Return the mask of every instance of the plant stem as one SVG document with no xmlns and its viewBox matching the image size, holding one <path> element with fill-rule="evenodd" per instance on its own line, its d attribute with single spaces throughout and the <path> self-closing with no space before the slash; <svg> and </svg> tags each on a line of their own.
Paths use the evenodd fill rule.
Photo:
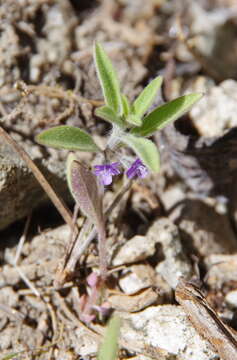
<svg viewBox="0 0 237 360">
<path fill-rule="evenodd" d="M 102 282 L 106 280 L 107 274 L 107 257 L 106 240 L 105 221 L 103 220 L 104 221 L 98 224 L 97 223 L 98 239 L 99 258 L 100 266 L 100 273 Z"/>
<path fill-rule="evenodd" d="M 107 148 L 108 148 L 113 151 L 117 146 L 120 142 L 123 137 L 124 133 L 124 130 L 119 127 L 115 125 L 113 125 L 112 131 L 108 140 L 107 144 Z"/>
<path fill-rule="evenodd" d="M 95 226 L 91 229 L 93 225 L 91 220 L 87 219 L 84 224 L 77 239 L 76 240 L 73 249 L 71 249 L 71 252 L 66 264 L 65 264 L 63 269 L 59 269 L 58 273 L 56 274 L 55 285 L 57 288 L 63 285 L 70 274 L 72 274 L 75 268 L 76 264 L 78 260 L 82 255 L 95 237 L 98 230 Z M 106 221 L 112 211 L 118 204 L 122 198 L 125 193 L 129 190 L 132 184 L 132 180 L 128 180 L 122 187 L 115 196 L 111 203 L 107 208 L 104 213 L 104 223 Z M 106 244 L 103 241 L 103 236 L 105 237 L 105 233 L 104 235 L 101 232 L 102 240 L 102 245 Z M 105 266 L 104 264 L 101 264 L 102 273 L 103 273 Z M 99 254 L 103 253 L 103 248 L 99 250 Z M 106 263 L 107 258 L 103 259 Z M 83 237 L 86 240 L 82 241 Z M 100 239 L 98 243 L 101 243 Z M 104 255 L 106 252 L 104 250 Z"/>
</svg>

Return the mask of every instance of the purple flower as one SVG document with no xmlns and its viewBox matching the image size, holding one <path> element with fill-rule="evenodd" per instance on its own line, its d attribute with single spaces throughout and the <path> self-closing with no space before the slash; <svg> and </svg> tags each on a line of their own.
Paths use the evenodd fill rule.
<svg viewBox="0 0 237 360">
<path fill-rule="evenodd" d="M 148 173 L 148 169 L 147 168 L 142 162 L 140 159 L 136 159 L 135 161 L 127 171 L 126 174 L 129 179 L 133 178 L 133 177 L 137 176 L 141 178 L 145 178 L 146 177 Z"/>
<path fill-rule="evenodd" d="M 120 171 L 118 167 L 119 166 L 119 162 L 115 162 L 110 164 L 96 165 L 94 167 L 95 171 L 94 172 L 95 175 L 100 177 L 100 179 L 103 185 L 110 185 L 112 182 L 112 176 L 120 174 Z"/>
</svg>

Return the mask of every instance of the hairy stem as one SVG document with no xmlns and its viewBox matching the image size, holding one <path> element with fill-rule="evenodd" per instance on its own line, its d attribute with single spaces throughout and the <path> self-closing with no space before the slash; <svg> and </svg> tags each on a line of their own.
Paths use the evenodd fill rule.
<svg viewBox="0 0 237 360">
<path fill-rule="evenodd" d="M 105 281 L 107 276 L 107 256 L 106 241 L 106 237 L 105 224 L 104 219 L 101 223 L 97 224 L 98 238 L 99 257 L 100 265 L 100 273 L 102 281 Z"/>
</svg>

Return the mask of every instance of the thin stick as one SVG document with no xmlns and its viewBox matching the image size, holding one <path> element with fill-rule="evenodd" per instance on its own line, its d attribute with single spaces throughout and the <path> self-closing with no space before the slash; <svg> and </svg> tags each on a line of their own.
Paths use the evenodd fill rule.
<svg viewBox="0 0 237 360">
<path fill-rule="evenodd" d="M 55 288 L 57 289 L 62 287 L 74 270 L 79 257 L 75 256 L 79 253 L 80 257 L 82 253 L 83 252 L 80 253 L 79 251 L 81 247 L 81 242 L 84 237 L 87 236 L 88 232 L 92 226 L 92 222 L 88 219 L 87 219 L 77 238 L 73 244 L 73 248 L 68 257 L 67 253 L 65 259 L 63 262 L 63 266 L 58 268 L 58 270 L 55 276 L 54 285 Z M 96 235 L 96 230 L 95 233 Z"/>
<path fill-rule="evenodd" d="M 48 182 L 45 177 L 26 152 L 1 126 L 0 129 L 0 135 L 2 135 L 6 140 L 17 152 L 20 156 L 26 163 L 33 173 L 35 177 L 41 186 L 47 194 L 61 215 L 66 223 L 68 224 L 70 228 L 73 228 L 73 224 L 72 215 L 70 211 L 64 203 L 62 199 L 58 196 L 52 187 Z"/>
<path fill-rule="evenodd" d="M 65 100 L 71 101 L 72 99 L 77 103 L 85 102 L 89 103 L 94 106 L 99 106 L 104 104 L 104 102 L 100 100 L 98 100 L 88 99 L 83 97 L 79 94 L 78 93 L 65 91 L 64 89 L 60 88 L 43 85 L 28 85 L 26 84 L 22 81 L 18 81 L 15 85 L 16 89 L 22 92 L 23 96 L 27 96 L 31 93 L 37 93 L 35 94 L 46 96 L 50 98 L 67 99 Z"/>
<path fill-rule="evenodd" d="M 0 310 L 1 310 L 5 312 L 10 316 L 13 317 L 19 321 L 23 321 L 25 317 L 25 315 L 24 315 L 20 312 L 15 309 L 13 309 L 9 306 L 5 304 L 0 303 Z"/>
<path fill-rule="evenodd" d="M 13 263 L 16 266 L 20 257 L 21 252 L 26 239 L 30 223 L 32 215 L 32 213 L 30 213 L 27 218 L 24 229 L 22 236 L 20 238 L 16 251 L 15 257 Z"/>
<path fill-rule="evenodd" d="M 77 327 L 78 328 L 82 327 L 87 333 L 95 338 L 95 340 L 101 340 L 101 336 L 96 330 L 92 329 L 84 324 L 83 322 L 79 320 L 69 308 L 66 304 L 64 298 L 57 292 L 56 291 L 55 296 L 60 306 L 59 305 L 58 315 L 63 313 L 66 315 L 62 316 L 65 320 L 65 316 L 73 322 Z M 99 326 L 98 329 L 100 328 Z"/>
<path fill-rule="evenodd" d="M 76 203 L 74 207 L 73 216 L 73 220 L 72 218 L 73 223 L 73 227 L 71 229 L 68 245 L 66 250 L 66 254 L 64 262 L 64 267 L 67 262 L 69 258 L 75 243 L 76 237 L 77 239 L 78 231 L 77 223 L 78 213 L 80 208 L 78 204 Z"/>
<path fill-rule="evenodd" d="M 26 276 L 18 266 L 14 266 L 17 271 L 19 274 L 21 278 L 25 283 L 28 287 L 28 288 L 32 290 L 32 291 L 37 297 L 42 298 L 40 293 L 39 292 L 35 287 L 33 284 Z"/>
<path fill-rule="evenodd" d="M 104 215 L 106 220 L 110 214 L 115 207 L 117 206 L 124 195 L 130 188 L 133 182 L 132 180 L 128 180 L 118 192 L 115 196 L 111 203 L 110 204 L 105 211 Z"/>
</svg>

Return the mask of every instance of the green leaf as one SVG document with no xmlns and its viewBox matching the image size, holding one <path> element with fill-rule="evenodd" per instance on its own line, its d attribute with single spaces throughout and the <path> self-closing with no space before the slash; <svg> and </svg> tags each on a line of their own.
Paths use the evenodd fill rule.
<svg viewBox="0 0 237 360">
<path fill-rule="evenodd" d="M 142 136 L 148 136 L 155 132 L 155 131 L 160 130 L 170 122 L 174 121 L 180 117 L 191 108 L 194 103 L 201 99 L 202 95 L 201 93 L 195 93 L 187 95 L 178 98 L 157 108 L 154 110 L 144 118 L 142 126 L 132 129 L 131 133 Z"/>
<path fill-rule="evenodd" d="M 100 347 L 97 358 L 99 360 L 116 360 L 117 356 L 118 348 L 118 341 L 120 326 L 120 319 L 118 316 L 114 316 L 109 322 L 108 326 L 106 328 L 104 339 L 102 344 Z"/>
<path fill-rule="evenodd" d="M 151 141 L 147 139 L 139 137 L 134 136 L 129 134 L 123 137 L 122 140 L 126 145 L 130 146 L 142 161 L 151 171 L 158 172 L 160 167 L 160 160 L 158 150 L 154 143 Z"/>
<path fill-rule="evenodd" d="M 133 125 L 138 126 L 142 124 L 142 121 L 140 117 L 135 114 L 129 114 L 126 118 L 126 122 L 127 122 Z"/>
<path fill-rule="evenodd" d="M 90 135 L 84 131 L 78 128 L 70 126 L 65 125 L 59 126 L 51 128 L 42 132 L 36 136 L 35 140 L 40 144 L 51 147 L 55 148 L 59 148 L 73 150 L 93 152 L 97 152 L 101 150 L 98 147 L 95 143 Z"/>
<path fill-rule="evenodd" d="M 139 95 L 133 104 L 134 113 L 140 117 L 142 117 L 144 114 L 149 108 L 153 102 L 156 95 L 161 85 L 163 80 L 161 76 L 158 76 L 147 85 L 144 89 Z"/>
<path fill-rule="evenodd" d="M 125 117 L 128 116 L 128 115 L 130 112 L 131 111 L 129 102 L 127 97 L 125 96 L 127 95 L 121 94 L 122 106 L 123 112 L 122 112 Z"/>
<path fill-rule="evenodd" d="M 121 127 L 125 126 L 124 125 L 124 124 L 120 117 L 115 113 L 113 109 L 106 105 L 101 107 L 100 107 L 95 110 L 95 114 L 99 117 L 100 117 L 105 120 L 113 124 L 115 123 L 116 124 Z"/>
<path fill-rule="evenodd" d="M 121 97 L 118 78 L 117 79 L 117 75 L 109 58 L 105 52 L 101 44 L 95 43 L 94 56 L 97 71 L 103 92 L 104 98 L 105 98 L 105 102 L 109 107 L 113 109 L 116 114 L 120 113 L 121 103 Z"/>
</svg>

